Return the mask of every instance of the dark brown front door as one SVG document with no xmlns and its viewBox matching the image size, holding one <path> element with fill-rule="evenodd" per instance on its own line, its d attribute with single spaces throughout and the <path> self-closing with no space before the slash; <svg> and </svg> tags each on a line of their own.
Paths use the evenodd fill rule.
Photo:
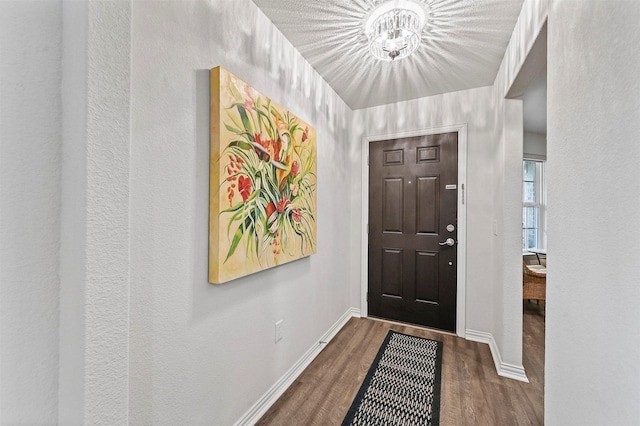
<svg viewBox="0 0 640 426">
<path fill-rule="evenodd" d="M 374 142 L 370 142 L 369 175 L 369 238 L 368 267 L 369 315 L 452 331 L 456 328 L 457 202 L 457 132 Z M 443 245 L 450 238 L 449 245 Z"/>
</svg>

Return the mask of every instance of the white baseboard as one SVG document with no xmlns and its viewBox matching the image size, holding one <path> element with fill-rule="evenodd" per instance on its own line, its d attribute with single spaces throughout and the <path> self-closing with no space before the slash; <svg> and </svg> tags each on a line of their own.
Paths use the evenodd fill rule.
<svg viewBox="0 0 640 426">
<path fill-rule="evenodd" d="M 254 425 L 287 389 L 304 370 L 317 356 L 321 351 L 346 324 L 351 317 L 360 317 L 360 310 L 355 308 L 350 308 L 338 320 L 286 373 L 235 423 L 235 426 L 247 426 Z"/>
<path fill-rule="evenodd" d="M 488 344 L 493 358 L 497 373 L 500 376 L 524 382 L 529 383 L 523 366 L 519 366 L 503 362 L 500 352 L 498 349 L 497 344 L 492 334 L 484 332 L 466 329 L 466 336 L 467 340 Z"/>
</svg>

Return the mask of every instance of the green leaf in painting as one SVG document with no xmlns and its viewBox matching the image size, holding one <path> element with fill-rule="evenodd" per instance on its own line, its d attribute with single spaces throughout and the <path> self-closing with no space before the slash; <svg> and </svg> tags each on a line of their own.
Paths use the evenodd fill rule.
<svg viewBox="0 0 640 426">
<path fill-rule="evenodd" d="M 241 130 L 226 123 L 225 124 L 225 128 L 229 131 L 233 133 L 239 134 L 243 132 Z"/>
<path fill-rule="evenodd" d="M 236 211 L 243 207 L 243 203 L 237 203 L 236 205 L 221 211 L 220 214 L 225 213 L 235 212 Z"/>
<path fill-rule="evenodd" d="M 253 233 L 254 228 L 253 226 L 253 220 L 251 216 L 247 216 L 243 223 L 237 228 L 234 234 L 230 248 L 226 257 L 225 262 L 233 255 L 238 246 L 246 231 Z M 236 220 L 233 218 L 230 224 Z"/>
<path fill-rule="evenodd" d="M 228 147 L 237 147 L 244 150 L 252 150 L 253 148 L 252 144 L 248 142 L 242 141 L 234 141 L 230 143 L 229 143 Z"/>
<path fill-rule="evenodd" d="M 226 109 L 230 111 L 227 112 L 228 119 L 229 118 L 235 126 L 238 129 L 242 127 L 242 125 L 240 121 L 239 122 L 237 118 L 233 113 L 232 114 L 230 110 L 232 110 L 233 106 L 230 107 Z"/>
<path fill-rule="evenodd" d="M 260 109 L 255 110 L 257 111 L 259 117 L 260 123 L 263 123 L 268 125 L 269 134 L 273 136 L 274 130 L 274 128 L 269 116 L 262 110 Z"/>
<path fill-rule="evenodd" d="M 243 224 L 241 224 L 237 229 L 234 235 L 231 246 L 225 260 L 225 263 L 232 256 L 236 249 L 243 235 Z"/>
<path fill-rule="evenodd" d="M 253 129 L 248 117 L 246 110 L 243 104 L 239 103 L 236 106 L 240 115 L 245 130 L 251 133 L 253 132 Z"/>
<path fill-rule="evenodd" d="M 242 100 L 242 97 L 236 86 L 232 81 L 231 76 L 228 76 L 227 82 L 227 86 L 231 92 L 235 99 L 239 101 Z"/>
</svg>

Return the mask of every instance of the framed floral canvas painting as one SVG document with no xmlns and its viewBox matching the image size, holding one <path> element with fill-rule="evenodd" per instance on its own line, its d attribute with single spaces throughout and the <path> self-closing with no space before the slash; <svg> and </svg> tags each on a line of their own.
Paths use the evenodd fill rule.
<svg viewBox="0 0 640 426">
<path fill-rule="evenodd" d="M 211 71 L 210 198 L 209 259 L 209 281 L 214 284 L 222 283 L 313 254 L 316 250 L 316 137 L 314 128 L 223 68 L 217 67 Z"/>
</svg>

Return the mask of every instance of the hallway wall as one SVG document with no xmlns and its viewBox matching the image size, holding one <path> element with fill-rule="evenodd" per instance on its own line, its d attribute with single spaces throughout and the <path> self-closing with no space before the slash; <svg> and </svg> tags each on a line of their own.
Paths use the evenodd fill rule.
<svg viewBox="0 0 640 426">
<path fill-rule="evenodd" d="M 493 133 L 494 112 L 492 87 L 477 88 L 355 111 L 351 146 L 352 170 L 352 182 L 351 251 L 357 254 L 352 264 L 352 279 L 360 283 L 361 259 L 367 253 L 361 253 L 362 225 L 362 203 L 361 198 L 363 181 L 361 176 L 362 162 L 367 161 L 362 154 L 364 137 L 386 135 L 466 123 L 468 135 L 468 161 L 466 197 L 467 209 L 467 292 L 466 329 L 485 331 L 491 330 L 493 302 L 490 290 L 493 282 L 492 271 L 486 266 L 492 262 L 493 245 L 492 222 L 494 216 L 491 192 L 494 171 L 486 165 L 491 164 L 495 141 Z M 359 298 L 351 302 L 359 304 Z"/>
<path fill-rule="evenodd" d="M 231 425 L 243 415 L 350 308 L 349 198 L 351 189 L 348 158 L 348 133 L 352 112 L 250 0 L 132 2 L 132 83 L 131 230 L 130 423 L 138 424 L 199 424 Z M 318 164 L 318 254 L 219 286 L 208 284 L 209 69 L 221 65 L 317 128 Z M 274 323 L 283 318 L 283 340 L 274 344 Z"/>
<path fill-rule="evenodd" d="M 0 304 L 0 424 L 54 424 L 58 414 L 58 351 L 59 295 L 60 285 L 58 259 L 60 244 L 60 227 L 61 105 L 60 101 L 62 17 L 61 1 L 45 2 L 0 2 Z"/>
<path fill-rule="evenodd" d="M 523 154 L 525 158 L 532 159 L 546 159 L 546 135 L 534 133 L 526 132 L 524 134 L 524 149 Z"/>
<path fill-rule="evenodd" d="M 640 297 L 640 237 L 640 180 L 638 171 L 640 122 L 640 81 L 637 76 L 640 65 L 640 31 L 640 3 L 634 1 L 554 0 L 549 12 L 548 86 L 548 264 L 545 393 L 546 424 L 601 424 L 640 425 L 640 311 L 638 304 Z"/>
</svg>

